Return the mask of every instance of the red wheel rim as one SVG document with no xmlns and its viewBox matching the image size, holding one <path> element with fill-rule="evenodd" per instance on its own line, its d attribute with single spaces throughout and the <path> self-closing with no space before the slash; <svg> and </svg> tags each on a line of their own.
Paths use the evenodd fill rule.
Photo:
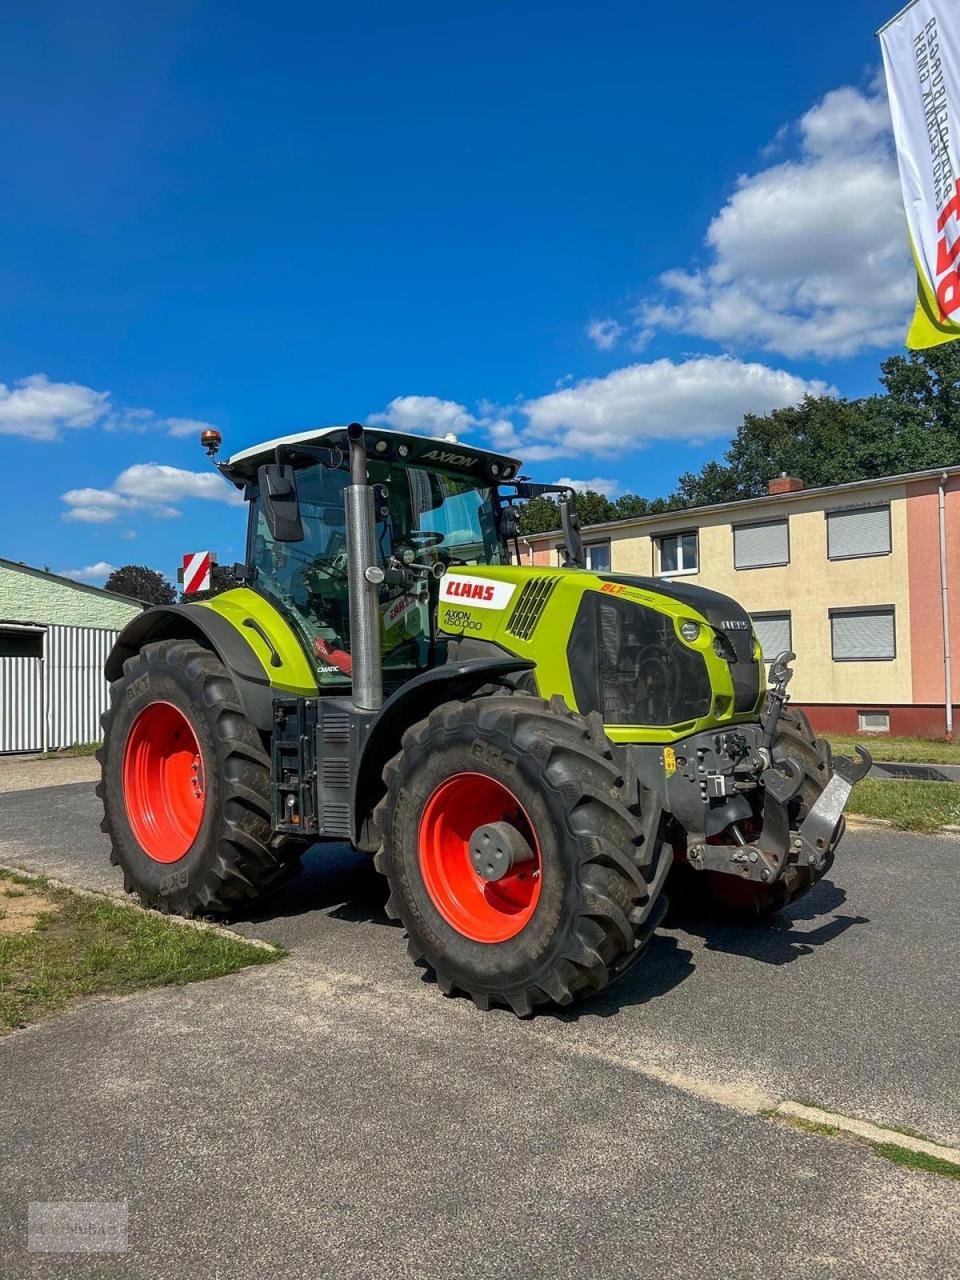
<svg viewBox="0 0 960 1280">
<path fill-rule="evenodd" d="M 480 943 L 500 943 L 517 936 L 532 918 L 538 902 L 542 880 L 542 860 L 536 833 L 522 805 L 507 787 L 485 775 L 464 772 L 448 779 L 435 789 L 424 807 L 418 834 L 419 865 L 428 894 L 443 919 L 461 934 Z M 533 853 L 530 861 L 516 866 L 499 881 L 487 881 L 476 872 L 469 856 L 469 840 L 477 827 L 506 820 L 520 831 Z"/>
<path fill-rule="evenodd" d="M 145 853 L 158 863 L 176 862 L 188 852 L 198 834 L 204 813 L 205 795 L 203 764 L 199 743 L 189 720 L 181 710 L 169 702 L 154 702 L 137 715 L 128 735 L 123 759 L 123 787 L 127 817 L 134 835 Z"/>
</svg>

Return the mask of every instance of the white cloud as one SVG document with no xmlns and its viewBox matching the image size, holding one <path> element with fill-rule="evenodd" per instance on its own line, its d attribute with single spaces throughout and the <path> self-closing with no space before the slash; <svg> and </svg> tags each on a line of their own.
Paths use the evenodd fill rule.
<svg viewBox="0 0 960 1280">
<path fill-rule="evenodd" d="M 747 412 L 763 413 L 797 403 L 806 395 L 836 394 L 824 381 L 803 378 L 784 370 L 719 354 L 678 361 L 663 359 L 621 367 L 606 375 L 563 384 L 548 394 L 520 401 L 509 407 L 481 401 L 481 417 L 470 413 L 463 404 L 427 396 L 396 398 L 385 413 L 370 415 L 368 423 L 402 424 L 406 431 L 423 426 L 430 414 L 432 433 L 442 437 L 443 428 L 454 421 L 484 435 L 491 448 L 516 455 L 529 464 L 582 455 L 617 456 L 661 439 L 691 443 L 733 434 Z M 577 487 L 592 487 L 608 495 L 617 488 L 617 481 L 595 476 L 588 480 L 563 480 Z M 119 482 L 113 488 L 126 494 L 128 486 Z"/>
<path fill-rule="evenodd" d="M 62 520 L 95 523 L 109 523 L 121 515 L 143 512 L 157 518 L 174 518 L 180 515 L 179 509 L 171 504 L 187 498 L 217 501 L 237 506 L 243 505 L 243 495 L 214 472 L 193 472 L 153 462 L 132 465 L 119 474 L 109 489 L 81 488 L 65 492 L 61 497 L 67 508 L 62 514 Z"/>
<path fill-rule="evenodd" d="M 479 420 L 467 411 L 465 406 L 453 401 L 441 399 L 435 396 L 406 395 L 396 397 L 389 403 L 385 411 L 369 415 L 367 422 L 371 425 L 378 425 L 403 432 L 442 437 L 452 432 L 456 435 L 470 431 L 478 425 Z"/>
<path fill-rule="evenodd" d="M 140 503 L 154 504 L 175 502 L 184 498 L 195 498 L 226 502 L 232 505 L 243 505 L 242 493 L 212 470 L 205 472 L 194 472 L 152 462 L 134 465 L 121 472 L 111 487 L 118 494 L 132 498 Z"/>
<path fill-rule="evenodd" d="M 72 578 L 79 581 L 101 583 L 115 570 L 114 566 L 104 560 L 78 569 L 60 571 L 62 576 Z"/>
<path fill-rule="evenodd" d="M 110 431 L 131 432 L 142 434 L 149 430 L 156 425 L 156 416 L 152 410 L 144 408 L 122 408 L 112 412 L 103 424 L 106 430 Z"/>
<path fill-rule="evenodd" d="M 196 434 L 212 425 L 196 419 L 176 417 L 161 419 L 150 408 L 116 407 L 111 403 L 109 392 L 95 390 L 82 384 L 51 381 L 45 373 L 38 373 L 18 380 L 12 388 L 0 382 L 0 435 L 16 435 L 47 442 L 59 439 L 64 428 L 85 428 L 97 425 L 108 431 L 143 433 L 158 427 L 165 427 L 171 437 L 182 437 Z"/>
<path fill-rule="evenodd" d="M 479 416 L 471 413 L 461 403 L 432 396 L 408 395 L 395 397 L 388 405 L 385 411 L 369 415 L 366 420 L 369 425 L 380 426 L 412 434 L 421 434 L 453 442 L 463 434 L 482 429 L 488 433 L 495 449 L 508 452 L 519 444 L 515 424 L 502 414 L 499 407 L 485 399 L 479 403 Z"/>
<path fill-rule="evenodd" d="M 624 331 L 624 326 L 610 316 L 602 319 L 592 319 L 587 326 L 587 335 L 599 350 L 608 350 L 613 348 Z"/>
<path fill-rule="evenodd" d="M 589 479 L 575 479 L 567 477 L 562 477 L 552 482 L 558 485 L 569 487 L 580 492 L 591 490 L 608 498 L 619 491 L 620 486 L 617 481 L 601 477 L 596 477 Z"/>
<path fill-rule="evenodd" d="M 831 390 L 822 382 L 803 379 L 785 371 L 724 356 L 705 356 L 678 363 L 665 359 L 620 368 L 603 377 L 586 379 L 574 385 L 522 403 L 521 410 L 528 422 L 522 447 L 524 457 L 533 460 L 584 453 L 611 454 L 642 447 L 653 440 L 691 441 L 732 434 L 747 411 L 761 413 L 798 402 L 805 394 L 820 395 Z"/>
<path fill-rule="evenodd" d="M 181 438 L 190 437 L 198 438 L 200 433 L 205 430 L 214 429 L 212 425 L 205 421 L 188 418 L 175 417 L 166 419 L 166 424 L 169 436 Z"/>
<path fill-rule="evenodd" d="M 749 345 L 790 356 L 845 357 L 867 348 L 890 345 L 903 338 L 915 294 L 915 280 L 909 254 L 887 104 L 881 85 L 863 92 L 848 86 L 831 91 L 798 121 L 799 156 L 742 178 L 706 232 L 711 261 L 703 270 L 669 270 L 661 278 L 663 294 L 642 304 L 635 319 L 641 333 L 660 327 L 709 338 L 725 345 Z"/>
<path fill-rule="evenodd" d="M 45 374 L 40 373 L 18 380 L 13 389 L 0 382 L 0 434 L 16 435 L 39 441 L 57 440 L 63 428 L 83 428 L 91 426 L 103 418 L 109 409 L 109 395 L 78 384 L 53 382 Z"/>
</svg>

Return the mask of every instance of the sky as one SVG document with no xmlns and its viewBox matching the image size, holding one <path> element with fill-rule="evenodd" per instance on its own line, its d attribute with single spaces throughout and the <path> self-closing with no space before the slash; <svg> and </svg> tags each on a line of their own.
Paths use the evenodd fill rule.
<svg viewBox="0 0 960 1280">
<path fill-rule="evenodd" d="M 224 455 L 280 434 L 355 420 L 444 435 L 519 455 L 537 480 L 571 481 L 611 493 L 669 494 L 678 476 L 722 454 L 743 415 L 797 402 L 806 392 L 859 395 L 875 390 L 880 359 L 902 347 L 915 293 L 874 32 L 898 5 L 850 0 L 788 5 L 494 0 L 478 3 L 219 3 L 209 0 L 95 4 L 6 0 L 0 56 L 0 139 L 5 169 L 0 209 L 0 555 L 100 584 L 112 566 L 143 562 L 174 578 L 183 553 L 211 548 L 225 564 L 243 556 L 243 503 L 210 466 L 196 440 L 205 423 L 224 433 Z"/>
</svg>

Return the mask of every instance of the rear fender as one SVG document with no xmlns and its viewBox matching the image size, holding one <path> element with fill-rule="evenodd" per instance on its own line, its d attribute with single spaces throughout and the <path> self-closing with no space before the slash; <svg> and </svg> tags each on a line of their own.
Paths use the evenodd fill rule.
<svg viewBox="0 0 960 1280">
<path fill-rule="evenodd" d="M 121 631 L 106 661 L 104 671 L 107 679 L 112 682 L 120 678 L 125 660 L 137 654 L 146 644 L 161 640 L 190 639 L 218 654 L 232 679 L 245 714 L 259 731 L 269 733 L 273 727 L 272 703 L 274 690 L 260 658 L 242 633 L 228 620 L 211 609 L 198 604 L 154 607 L 137 616 Z"/>
</svg>

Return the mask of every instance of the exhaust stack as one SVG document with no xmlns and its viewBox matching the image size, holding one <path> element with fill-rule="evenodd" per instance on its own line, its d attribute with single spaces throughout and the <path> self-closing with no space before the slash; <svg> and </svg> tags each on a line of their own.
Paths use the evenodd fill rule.
<svg viewBox="0 0 960 1280">
<path fill-rule="evenodd" d="M 378 610 L 378 585 L 383 575 L 376 561 L 373 491 L 368 482 L 366 449 L 363 428 L 358 422 L 348 425 L 350 483 L 345 489 L 345 506 L 348 566 L 350 641 L 352 664 L 352 700 L 358 710 L 375 711 L 383 704 L 383 691 Z"/>
</svg>

